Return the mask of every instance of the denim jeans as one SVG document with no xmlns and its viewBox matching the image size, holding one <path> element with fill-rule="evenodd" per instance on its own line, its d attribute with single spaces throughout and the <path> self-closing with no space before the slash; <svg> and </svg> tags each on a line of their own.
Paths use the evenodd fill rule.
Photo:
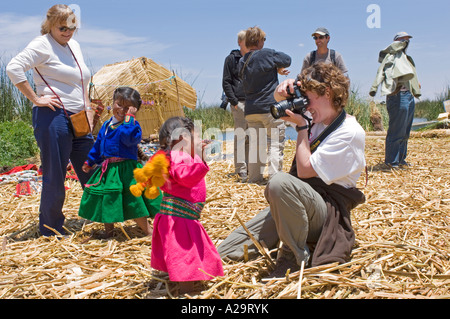
<svg viewBox="0 0 450 319">
<path fill-rule="evenodd" d="M 395 95 L 388 95 L 386 101 L 388 114 L 389 116 L 389 127 L 387 132 L 385 148 L 385 163 L 392 166 L 404 165 L 406 164 L 407 150 L 407 145 L 414 116 L 415 106 L 414 96 L 408 91 L 401 91 Z"/>
<path fill-rule="evenodd" d="M 42 235 L 47 236 L 56 235 L 53 231 L 43 225 L 47 225 L 64 235 L 63 225 L 65 220 L 62 210 L 65 199 L 65 181 L 69 159 L 82 186 L 87 182 L 92 173 L 87 174 L 82 171 L 82 167 L 94 142 L 91 134 L 84 137 L 74 138 L 63 110 L 59 109 L 53 112 L 50 108 L 44 107 L 33 107 L 33 122 L 34 134 L 40 151 L 42 166 L 43 180 L 41 196 L 39 222 L 39 229 Z"/>
</svg>

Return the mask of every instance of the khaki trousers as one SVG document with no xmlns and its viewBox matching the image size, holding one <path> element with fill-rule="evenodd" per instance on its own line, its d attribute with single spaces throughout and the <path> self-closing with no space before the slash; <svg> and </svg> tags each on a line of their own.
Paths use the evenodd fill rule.
<svg viewBox="0 0 450 319">
<path fill-rule="evenodd" d="M 270 113 L 264 114 L 252 114 L 245 116 L 248 124 L 249 146 L 248 173 L 248 183 L 254 183 L 263 181 L 263 177 L 266 164 L 268 162 L 268 172 L 269 178 L 274 174 L 282 170 L 285 140 L 285 129 L 286 127 L 283 120 L 278 119 L 274 119 Z"/>
<path fill-rule="evenodd" d="M 307 246 L 307 242 L 316 243 L 320 236 L 322 228 L 327 216 L 327 205 L 321 196 L 309 185 L 296 177 L 284 172 L 280 172 L 273 176 L 269 182 L 265 190 L 265 196 L 269 203 L 272 217 L 276 226 L 277 232 L 281 241 L 293 252 L 299 265 L 304 261 L 307 263 L 309 259 L 309 251 Z"/>
<path fill-rule="evenodd" d="M 291 175 L 280 171 L 271 178 L 265 190 L 265 198 L 269 201 L 270 207 L 263 210 L 245 224 L 257 241 L 263 241 L 269 249 L 275 249 L 280 239 L 294 254 L 297 262 L 300 266 L 302 261 L 308 262 L 310 256 L 307 246 L 307 242 L 313 243 L 318 241 L 324 223 L 327 216 L 327 207 L 325 202 L 322 198 L 310 185 Z M 248 245 L 248 254 L 251 259 L 259 254 L 258 250 L 242 226 L 235 230 L 219 245 L 218 250 L 222 258 L 228 257 L 233 260 L 242 260 L 244 255 L 244 245 Z"/>
<path fill-rule="evenodd" d="M 248 126 L 245 117 L 244 113 L 245 103 L 240 101 L 236 106 L 236 107 L 232 105 L 230 106 L 234 121 L 234 158 L 235 174 L 241 174 L 247 176 L 247 167 L 249 147 L 249 140 L 246 132 Z"/>
</svg>

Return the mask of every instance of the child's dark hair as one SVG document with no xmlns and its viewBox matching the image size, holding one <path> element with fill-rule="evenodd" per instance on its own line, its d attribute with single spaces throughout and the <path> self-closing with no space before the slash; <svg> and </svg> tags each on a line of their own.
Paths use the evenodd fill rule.
<svg viewBox="0 0 450 319">
<path fill-rule="evenodd" d="M 142 100 L 140 95 L 139 92 L 129 87 L 120 87 L 116 88 L 113 94 L 113 99 L 114 101 L 118 100 L 123 101 L 127 101 L 131 102 L 136 109 L 139 110 L 142 103 Z"/>
<path fill-rule="evenodd" d="M 194 133 L 194 124 L 192 120 L 188 118 L 184 117 L 172 117 L 165 121 L 161 127 L 159 131 L 159 141 L 161 150 L 166 151 L 170 151 L 173 145 L 173 141 L 178 141 L 182 133 L 185 132 Z"/>
</svg>

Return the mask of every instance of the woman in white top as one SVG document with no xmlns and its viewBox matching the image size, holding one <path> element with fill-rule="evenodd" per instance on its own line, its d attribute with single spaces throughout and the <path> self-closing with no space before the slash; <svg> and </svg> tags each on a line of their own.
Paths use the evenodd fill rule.
<svg viewBox="0 0 450 319">
<path fill-rule="evenodd" d="M 65 198 L 65 191 L 64 184 L 68 163 L 70 161 L 83 187 L 89 178 L 88 174 L 84 173 L 81 168 L 93 143 L 93 138 L 91 134 L 75 138 L 69 125 L 68 116 L 79 112 L 88 107 L 89 103 L 87 86 L 90 79 L 90 72 L 86 65 L 79 45 L 72 37 L 77 27 L 76 17 L 72 10 L 66 5 L 55 5 L 48 10 L 46 18 L 42 25 L 41 35 L 31 41 L 27 47 L 10 61 L 7 67 L 7 72 L 12 82 L 33 104 L 33 125 L 35 138 L 40 149 L 43 175 L 43 185 L 41 197 L 39 227 L 41 234 L 46 236 L 64 234 L 63 226 L 65 218 L 62 209 Z M 25 73 L 32 69 L 36 92 L 32 88 L 26 77 Z"/>
</svg>

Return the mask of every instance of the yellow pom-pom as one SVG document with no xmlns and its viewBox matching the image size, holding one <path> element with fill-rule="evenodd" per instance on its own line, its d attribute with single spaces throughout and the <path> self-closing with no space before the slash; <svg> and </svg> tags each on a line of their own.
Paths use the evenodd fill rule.
<svg viewBox="0 0 450 319">
<path fill-rule="evenodd" d="M 158 153 L 153 156 L 152 161 L 156 167 L 160 168 L 158 169 L 166 168 L 168 167 L 170 163 L 169 162 L 166 155 L 163 153 Z"/>
<path fill-rule="evenodd" d="M 148 179 L 152 174 L 153 176 L 154 167 L 152 163 L 150 162 L 148 162 L 143 166 L 142 171 L 143 169 L 143 173 Z"/>
<path fill-rule="evenodd" d="M 137 168 L 133 171 L 134 177 L 138 184 L 130 187 L 130 190 L 135 197 L 141 196 L 142 192 L 145 190 L 144 196 L 150 199 L 154 199 L 159 196 L 160 192 L 158 188 L 163 186 L 166 181 L 166 178 L 168 174 L 168 170 L 170 163 L 165 153 L 159 150 L 142 168 Z"/>
<path fill-rule="evenodd" d="M 162 177 L 158 176 L 153 176 L 151 180 L 152 184 L 153 185 L 157 187 L 161 187 L 165 184 L 166 180 L 165 178 L 161 176 Z"/>
<path fill-rule="evenodd" d="M 147 188 L 144 194 L 148 199 L 154 199 L 158 197 L 160 193 L 159 189 L 155 186 L 152 186 Z"/>
<path fill-rule="evenodd" d="M 146 175 L 144 169 L 140 168 L 135 168 L 133 172 L 135 180 L 139 183 L 145 183 L 147 181 L 149 177 L 147 176 Z"/>
<path fill-rule="evenodd" d="M 145 188 L 144 187 L 141 183 L 137 183 L 139 184 L 131 185 L 130 188 L 130 192 L 131 192 L 133 196 L 137 197 L 141 196 Z"/>
</svg>

